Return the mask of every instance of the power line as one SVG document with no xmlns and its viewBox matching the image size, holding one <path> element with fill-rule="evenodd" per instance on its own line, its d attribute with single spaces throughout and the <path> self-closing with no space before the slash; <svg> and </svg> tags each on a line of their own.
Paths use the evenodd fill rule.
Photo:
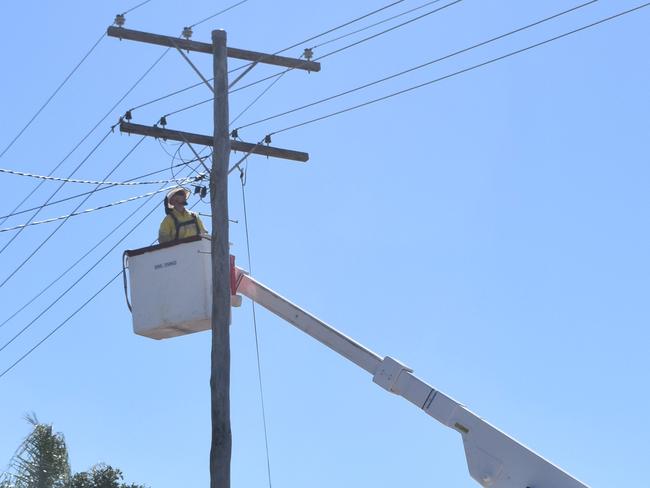
<svg viewBox="0 0 650 488">
<path fill-rule="evenodd" d="M 589 1 L 527 25 L 508 32 L 454 52 L 423 63 L 416 66 L 385 77 L 356 87 L 292 109 L 260 119 L 250 123 L 237 127 L 236 131 L 245 128 L 309 108 L 320 104 L 361 90 L 370 87 L 442 61 L 470 51 L 544 23 L 582 8 L 597 2 L 599 0 L 591 0 Z"/>
<path fill-rule="evenodd" d="M 110 189 L 115 187 L 115 185 L 110 186 L 105 186 L 90 191 L 77 194 L 55 201 L 51 201 L 47 204 L 23 210 L 10 214 L 0 216 L 1 219 L 4 219 L 32 211 L 43 207 L 55 205 L 61 203 L 104 190 Z M 171 168 L 167 168 L 155 171 L 126 180 L 125 183 L 168 171 Z M 179 163 L 171 167 L 176 168 L 190 164 L 198 160 L 196 158 L 185 162 Z M 175 178 L 170 180 L 160 180 L 160 183 L 176 181 L 179 179 Z M 202 160 L 210 157 L 209 155 L 201 158 Z"/>
<path fill-rule="evenodd" d="M 408 14 L 426 7 L 433 4 L 440 2 L 442 0 L 431 0 L 417 7 L 412 8 L 403 12 L 374 23 L 364 27 L 339 36 L 329 40 L 323 42 L 318 44 L 311 47 L 312 50 L 337 41 L 351 36 L 372 28 L 390 21 Z"/>
<path fill-rule="evenodd" d="M 40 296 L 80 263 L 84 259 L 89 255 L 111 236 L 123 225 L 140 210 L 151 201 L 154 195 L 152 195 L 116 226 L 107 233 L 103 238 L 50 283 L 31 299 L 0 324 L 1 327 L 32 303 Z M 6 344 L 0 348 L 0 350 L 5 348 L 33 324 L 37 320 L 53 306 L 84 277 L 114 250 L 117 246 L 152 214 L 156 210 L 156 206 L 142 219 L 137 223 L 106 253 L 69 288 L 36 317 Z"/>
<path fill-rule="evenodd" d="M 456 76 L 516 55 L 533 49 L 606 22 L 649 6 L 649 2 L 589 24 L 579 28 L 526 47 L 489 60 L 432 80 L 366 102 L 297 124 L 269 133 L 270 136 L 310 124 L 338 115 L 348 112 L 418 89 Z"/>
<path fill-rule="evenodd" d="M 202 20 L 191 25 L 189 26 L 192 28 L 205 22 L 213 18 L 234 8 L 242 4 L 247 2 L 249 0 L 243 0 L 222 10 Z"/>
<path fill-rule="evenodd" d="M 65 219 L 40 243 L 32 253 L 19 264 L 0 284 L 0 289 L 26 264 L 49 240 L 67 221 L 69 219 Z M 142 142 L 146 138 L 143 136 L 127 153 L 109 172 L 104 179 L 108 178 L 113 172 L 117 170 L 120 166 L 135 150 Z M 73 213 L 77 211 L 90 197 L 95 192 L 92 192 L 81 201 L 73 211 Z M 9 242 L 10 242 L 22 232 L 25 228 L 21 228 Z M 66 183 L 62 183 L 59 189 L 65 184 Z M 6 244 L 3 250 L 7 247 L 8 243 Z M 105 139 L 105 138 L 99 143 L 101 144 Z M 98 185 L 95 190 L 100 186 Z"/>
<path fill-rule="evenodd" d="M 54 329 L 7 368 L 0 374 L 0 379 L 4 376 L 27 357 L 36 349 L 67 323 L 93 300 L 123 273 L 120 271 L 87 300 L 62 322 Z"/>
<path fill-rule="evenodd" d="M 280 54 L 288 50 L 304 44 L 342 28 L 364 19 L 400 3 L 405 0 L 397 0 L 363 15 L 316 35 L 278 51 L 272 54 L 275 55 Z M 163 100 L 197 87 L 203 85 L 202 81 L 186 87 L 141 104 L 130 109 L 131 112 L 146 106 Z M 248 67 L 253 63 L 247 63 L 228 72 L 229 74 Z M 285 72 L 292 70 L 288 69 L 269 78 L 280 76 Z M 257 84 L 267 80 L 268 77 L 253 83 Z M 232 93 L 240 89 L 229 91 Z M 205 103 L 213 98 L 200 103 Z M 212 81 L 211 77 L 208 81 Z"/>
<path fill-rule="evenodd" d="M 427 12 L 414 18 L 385 30 L 328 53 L 316 59 L 319 60 L 338 53 L 353 47 L 404 26 L 447 8 L 464 0 L 455 0 L 450 3 Z M 265 77 L 235 89 L 229 90 L 229 94 L 237 92 L 274 78 L 281 77 L 288 72 L 296 68 L 288 68 L 280 72 Z M 214 97 L 209 98 L 181 108 L 169 113 L 165 114 L 164 117 L 168 117 L 204 104 L 213 101 Z"/>
<path fill-rule="evenodd" d="M 36 179 L 41 179 L 49 181 L 56 181 L 69 183 L 99 185 L 98 184 L 109 186 L 137 186 L 141 185 L 164 184 L 170 183 L 176 181 L 171 179 L 147 181 L 104 181 L 90 180 L 74 179 L 58 177 L 47 176 L 24 172 L 12 170 L 4 168 L 0 168 L 0 173 L 12 174 L 12 175 L 28 177 Z"/>
<path fill-rule="evenodd" d="M 271 472 L 268 433 L 264 397 L 260 351 L 259 341 L 256 317 L 255 302 L 252 300 L 252 312 L 257 362 L 258 380 L 260 395 L 266 453 L 267 469 L 269 488 L 271 487 Z M 252 266 L 248 220 L 245 189 L 245 171 L 239 168 L 242 193 L 242 197 L 244 217 L 247 252 L 249 272 L 252 273 Z"/>
<path fill-rule="evenodd" d="M 333 51 L 315 59 L 320 60 L 370 40 L 419 20 L 443 10 L 449 7 L 459 3 L 464 0 L 455 0 L 441 7 L 436 8 L 429 11 L 416 17 L 380 32 Z"/>
<path fill-rule="evenodd" d="M 33 221 L 28 223 L 6 228 L 0 228 L 0 233 L 21 229 L 26 227 L 50 223 L 61 220 L 66 220 L 72 217 L 90 213 L 97 211 L 102 210 L 120 205 L 158 194 L 159 193 L 170 190 L 178 186 L 178 184 L 183 184 L 192 181 L 197 181 L 197 178 L 194 177 L 182 180 L 181 182 L 171 186 L 136 196 L 120 200 L 107 204 L 96 207 L 73 212 L 67 215 L 55 217 L 39 221 Z"/>
<path fill-rule="evenodd" d="M 4 349 L 36 322 L 39 318 L 57 303 L 73 288 L 84 278 L 120 244 L 140 225 L 156 210 L 157 206 L 150 211 L 137 223 L 117 242 L 89 269 L 61 294 L 35 318 L 22 329 L 0 348 L 0 352 Z M 87 300 L 62 322 L 34 346 L 19 358 L 0 374 L 0 379 L 33 352 L 37 348 L 42 344 L 67 323 L 80 311 L 84 308 L 117 278 L 123 273 L 120 271 L 93 295 Z"/>
<path fill-rule="evenodd" d="M 133 7 L 122 13 L 122 15 L 125 15 L 143 6 L 151 1 L 152 0 L 146 0 L 142 2 Z"/>
<path fill-rule="evenodd" d="M 50 176 L 65 162 L 114 110 L 139 84 L 163 58 L 169 50 L 168 47 L 138 79 L 124 94 L 94 126 L 73 148 L 52 170 L 48 176 Z M 18 205 L 11 210 L 10 214 L 16 212 L 40 187 L 44 183 L 41 181 Z M 6 219 L 0 220 L 0 226 L 4 223 Z M 69 175 L 69 177 L 73 177 L 74 172 Z M 5 248 L 3 248 L 0 252 L 1 253 Z"/>
<path fill-rule="evenodd" d="M 63 87 L 77 70 L 95 49 L 101 41 L 106 35 L 104 31 L 99 38 L 90 49 L 75 66 L 72 70 L 58 86 L 54 91 L 35 113 L 27 123 L 1 152 L 0 155 L 0 159 L 8 151 L 34 121 Z"/>
</svg>

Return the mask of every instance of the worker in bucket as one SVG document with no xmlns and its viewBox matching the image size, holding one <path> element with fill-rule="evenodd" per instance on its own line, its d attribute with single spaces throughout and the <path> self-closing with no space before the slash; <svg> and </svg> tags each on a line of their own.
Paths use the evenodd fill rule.
<svg viewBox="0 0 650 488">
<path fill-rule="evenodd" d="M 191 193 L 188 189 L 181 187 L 176 187 L 169 191 L 164 200 L 164 204 L 166 216 L 161 223 L 159 231 L 159 243 L 171 242 L 190 237 L 207 234 L 204 226 L 198 214 L 194 212 L 189 211 L 185 208 L 188 199 Z"/>
</svg>

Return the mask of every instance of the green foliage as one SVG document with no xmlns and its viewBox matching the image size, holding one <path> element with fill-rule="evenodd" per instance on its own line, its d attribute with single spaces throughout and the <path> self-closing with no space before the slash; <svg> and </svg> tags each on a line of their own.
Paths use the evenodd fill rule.
<svg viewBox="0 0 650 488">
<path fill-rule="evenodd" d="M 21 444 L 11 460 L 8 471 L 0 475 L 0 488 L 147 488 L 143 485 L 122 483 L 123 475 L 121 471 L 108 465 L 101 463 L 94 466 L 88 471 L 71 474 L 66 443 L 62 434 L 53 432 L 52 425 L 40 424 L 33 414 L 25 419 L 34 427 L 32 431 Z"/>
</svg>

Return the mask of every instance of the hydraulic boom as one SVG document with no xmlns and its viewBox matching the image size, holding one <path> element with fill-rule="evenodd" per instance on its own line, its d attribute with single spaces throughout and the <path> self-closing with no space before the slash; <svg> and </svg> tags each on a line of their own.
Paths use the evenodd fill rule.
<svg viewBox="0 0 650 488">
<path fill-rule="evenodd" d="M 251 277 L 239 267 L 233 267 L 232 289 L 247 297 L 293 325 L 373 375 L 373 381 L 390 392 L 402 396 L 442 424 L 455 430 L 461 434 L 470 475 L 483 487 L 504 488 L 589 488 L 581 482 L 480 418 L 462 405 L 413 375 L 413 370 L 391 357 L 381 357 L 299 307 Z"/>
</svg>

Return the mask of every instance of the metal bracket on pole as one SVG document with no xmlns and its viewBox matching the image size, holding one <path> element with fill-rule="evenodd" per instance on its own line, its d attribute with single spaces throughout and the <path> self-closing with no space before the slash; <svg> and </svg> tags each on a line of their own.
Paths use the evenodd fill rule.
<svg viewBox="0 0 650 488">
<path fill-rule="evenodd" d="M 210 90 L 214 95 L 214 89 L 213 87 L 200 71 L 193 63 L 189 58 L 178 46 L 176 42 L 172 40 L 173 45 L 182 56 Z"/>
</svg>

